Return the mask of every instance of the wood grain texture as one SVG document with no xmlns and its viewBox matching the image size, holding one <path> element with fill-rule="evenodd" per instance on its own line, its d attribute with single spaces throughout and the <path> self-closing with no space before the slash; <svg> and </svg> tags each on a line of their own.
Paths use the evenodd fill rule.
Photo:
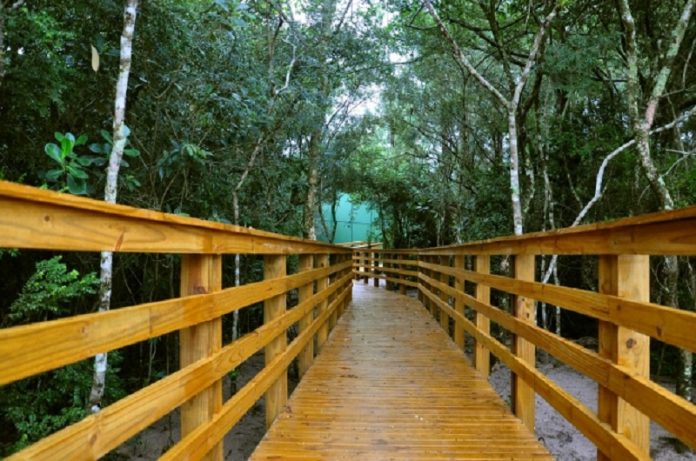
<svg viewBox="0 0 696 461">
<path fill-rule="evenodd" d="M 221 290 L 222 286 L 222 258 L 218 255 L 183 255 L 181 263 L 180 295 L 184 296 L 188 295 L 209 293 Z M 210 357 L 222 348 L 222 318 L 217 318 L 180 330 L 180 368 L 182 369 L 198 360 Z M 210 386 L 192 397 L 181 406 L 180 419 L 181 434 L 185 435 L 193 431 L 196 427 L 209 421 L 222 405 L 222 383 L 219 379 Z M 206 456 L 206 461 L 223 461 L 223 449 L 222 444 L 217 444 Z"/>
<path fill-rule="evenodd" d="M 288 404 L 252 455 L 251 460 L 303 459 L 404 460 L 433 459 L 552 459 L 548 453 L 513 415 L 484 379 L 470 367 L 461 350 L 456 347 L 416 300 L 373 287 L 355 286 L 354 301 L 333 332 L 323 351 L 298 386 Z"/>
<path fill-rule="evenodd" d="M 118 252 L 224 254 L 234 253 L 257 254 L 327 253 L 351 253 L 350 249 L 247 228 L 114 204 L 109 204 L 101 201 L 0 181 L 0 247 L 72 251 L 109 251 Z"/>
<path fill-rule="evenodd" d="M 349 262 L 343 262 L 331 267 L 325 267 L 281 278 L 244 285 L 209 294 L 203 294 L 112 310 L 107 312 L 88 314 L 0 330 L 0 385 L 75 362 L 101 352 L 105 352 L 217 318 L 223 315 L 283 293 L 333 273 L 350 268 Z M 51 354 L 46 354 L 46 347 L 51 347 Z"/>
<path fill-rule="evenodd" d="M 327 321 L 320 326 L 316 338 L 315 353 L 319 354 L 323 345 L 327 338 L 329 333 L 329 326 Z M 321 292 L 321 291 L 326 289 L 330 285 L 329 277 L 323 277 L 317 280 L 317 291 Z M 321 268 L 329 266 L 329 255 L 318 255 L 316 262 L 317 267 Z M 316 310 L 315 316 L 319 316 L 327 309 L 328 301 L 324 301 L 319 303 Z"/>
<path fill-rule="evenodd" d="M 623 435 L 611 430 L 609 426 L 601 422 L 595 413 L 581 402 L 544 375 L 538 370 L 514 354 L 504 345 L 491 336 L 484 333 L 477 329 L 473 322 L 465 318 L 461 318 L 466 330 L 487 348 L 511 370 L 527 383 L 533 386 L 534 390 L 552 406 L 600 449 L 610 455 L 612 459 L 623 460 L 650 460 L 649 454 L 647 455 L 629 439 Z M 435 294 L 425 290 L 424 295 L 428 297 L 442 308 L 449 309 L 452 315 L 456 317 L 462 317 L 453 309 L 443 304 Z M 527 324 L 520 321 L 520 324 Z"/>
<path fill-rule="evenodd" d="M 615 364 L 609 359 L 602 356 L 571 341 L 556 335 L 535 325 L 523 321 L 496 307 L 481 302 L 466 294 L 451 292 L 453 296 L 461 297 L 465 303 L 505 329 L 528 340 L 548 352 L 559 360 L 597 382 L 600 387 L 605 387 L 613 394 L 620 397 L 657 422 L 689 446 L 696 449 L 696 433 L 691 428 L 696 427 L 696 405 L 685 400 L 644 376 L 639 375 L 631 368 Z M 440 283 L 431 279 L 430 283 Z M 445 290 L 449 287 L 440 286 Z"/>
<path fill-rule="evenodd" d="M 517 374 L 512 371 L 511 389 L 512 405 L 516 416 L 521 419 L 531 432 L 535 431 L 535 396 L 533 387 L 519 378 Z M 512 352 L 519 358 L 533 368 L 536 367 L 535 350 L 534 344 L 519 335 L 513 335 Z M 533 299 L 519 295 L 514 297 L 513 304 L 513 313 L 516 318 L 531 324 L 535 324 L 535 305 Z M 534 281 L 535 275 L 535 255 L 516 255 L 514 265 L 515 276 L 516 280 Z"/>
<path fill-rule="evenodd" d="M 342 293 L 313 322 L 311 326 L 296 338 L 283 353 L 279 355 L 224 404 L 222 408 L 208 424 L 200 427 L 196 431 L 180 441 L 160 458 L 161 461 L 178 460 L 199 460 L 217 443 L 222 440 L 229 431 L 244 415 L 287 367 L 295 357 L 315 335 L 320 328 L 336 310 L 339 304 L 345 300 L 350 292 L 349 284 L 344 284 Z"/>
<path fill-rule="evenodd" d="M 301 378 L 310 367 L 314 356 L 314 340 L 308 342 L 306 346 L 301 352 L 298 357 L 298 373 Z M 314 255 L 300 255 L 298 265 L 298 272 L 302 272 L 311 271 L 314 267 Z M 310 298 L 314 292 L 314 281 L 298 288 L 298 302 L 301 303 Z M 298 322 L 298 331 L 300 334 L 305 330 L 309 328 L 312 323 L 314 314 L 314 310 L 312 310 Z"/>
<path fill-rule="evenodd" d="M 488 378 L 490 370 L 490 352 L 484 345 L 475 340 L 474 361 L 476 369 Z M 490 256 L 486 255 L 479 255 L 475 257 L 475 269 L 477 273 L 485 276 L 490 273 Z M 484 304 L 490 304 L 490 286 L 477 282 L 475 290 L 475 300 Z M 480 311 L 476 310 L 475 315 L 475 325 L 483 334 L 490 334 L 490 319 Z M 455 278 L 463 283 L 465 279 L 457 277 Z"/>
<path fill-rule="evenodd" d="M 420 262 L 421 268 L 444 271 L 468 281 L 487 285 L 499 290 L 545 302 L 605 321 L 624 326 L 667 343 L 696 352 L 696 337 L 693 333 L 696 329 L 696 312 L 677 309 L 634 299 L 538 282 L 525 281 L 497 275 L 486 275 L 471 271 L 455 269 L 424 262 Z"/>
<path fill-rule="evenodd" d="M 464 350 L 465 340 L 464 328 L 460 321 L 455 319 L 454 338 L 455 343 L 460 349 Z M 455 310 L 463 316 L 465 315 L 465 305 L 460 297 L 454 297 L 454 304 Z M 465 262 L 465 257 L 461 255 L 454 256 L 453 263 L 453 268 L 464 268 Z M 458 292 L 464 292 L 464 284 L 463 280 L 455 278 L 454 283 L 454 289 Z"/>
<path fill-rule="evenodd" d="M 271 384 L 266 393 L 266 403 L 265 407 L 266 413 L 266 428 L 270 426 L 286 403 L 288 394 L 287 371 L 280 373 L 276 381 Z M 287 265 L 287 261 L 285 256 L 268 255 L 264 257 L 264 279 L 270 279 L 281 278 L 286 275 Z M 269 323 L 277 318 L 281 317 L 286 311 L 286 306 L 287 296 L 284 294 L 264 300 L 264 323 Z M 287 335 L 285 332 L 279 335 L 266 346 L 265 351 L 265 364 L 267 365 L 273 361 L 276 357 L 282 354 L 287 345 Z"/>
<path fill-rule="evenodd" d="M 599 278 L 601 290 L 605 293 L 639 301 L 649 301 L 650 271 L 649 256 L 620 255 L 622 256 L 600 256 Z M 608 322 L 599 322 L 599 353 L 613 362 L 623 366 L 635 375 L 649 378 L 650 352 L 650 340 L 648 336 Z M 650 453 L 650 441 L 649 432 L 650 418 L 603 385 L 598 388 L 598 413 L 601 419 L 611 425 L 614 430 L 624 434 L 646 453 Z M 609 459 L 609 454 L 600 452 L 597 459 Z"/>
<path fill-rule="evenodd" d="M 90 416 L 41 440 L 7 459 L 16 460 L 98 459 L 135 435 L 231 371 L 281 334 L 286 334 L 287 329 L 297 322 L 319 303 L 327 299 L 329 295 L 339 289 L 347 286 L 351 275 L 346 275 L 336 284 L 321 292 L 317 293 L 304 303 L 300 304 L 280 317 L 224 347 L 211 357 L 199 361 L 158 381 L 151 385 L 126 397 Z"/>
</svg>

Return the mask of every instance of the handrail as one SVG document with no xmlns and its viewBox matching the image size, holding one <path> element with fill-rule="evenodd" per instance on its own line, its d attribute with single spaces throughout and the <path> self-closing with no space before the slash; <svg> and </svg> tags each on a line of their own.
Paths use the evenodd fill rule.
<svg viewBox="0 0 696 461">
<path fill-rule="evenodd" d="M 649 337 L 696 353 L 696 313 L 649 302 L 649 255 L 696 255 L 696 206 L 684 209 L 635 217 L 609 222 L 438 248 L 353 251 L 353 275 L 359 279 L 387 280 L 387 288 L 417 288 L 419 298 L 459 347 L 464 348 L 464 335 L 469 334 L 474 341 L 473 361 L 477 369 L 488 376 L 491 352 L 513 372 L 513 410 L 530 429 L 534 430 L 534 394 L 539 394 L 597 446 L 599 459 L 649 459 L 649 421 L 654 420 L 690 447 L 696 449 L 696 406 L 652 381 L 649 374 Z M 599 292 L 535 282 L 536 255 L 599 255 Z M 534 305 L 537 300 L 599 320 L 598 352 L 536 326 Z M 598 383 L 598 412 L 591 410 L 536 369 L 535 347 L 541 348 L 559 360 Z M 513 256 L 513 275 L 494 275 L 490 273 L 491 256 Z M 510 312 L 490 297 L 491 288 L 513 296 Z M 511 348 L 505 345 L 490 332 L 490 321 L 513 336 Z"/>
<path fill-rule="evenodd" d="M 297 357 L 300 374 L 305 372 L 351 298 L 350 249 L 247 228 L 108 203 L 0 181 L 0 247 L 69 251 L 101 251 L 181 254 L 181 297 L 45 322 L 0 329 L 0 386 L 129 345 L 179 330 L 181 369 L 7 458 L 13 459 L 93 459 L 100 458 L 176 408 L 181 408 L 182 438 L 165 457 L 173 458 L 186 451 L 195 459 L 208 455 L 209 459 L 222 460 L 222 438 L 263 394 L 267 395 L 266 416 L 269 424 L 282 408 L 287 398 L 287 367 Z M 264 281 L 222 289 L 222 254 L 264 254 Z M 222 315 L 264 302 L 264 325 L 229 344 L 222 345 Z M 266 367 L 223 406 L 221 379 L 253 354 L 265 347 Z M 287 255 L 300 255 L 299 273 L 286 275 Z M 299 304 L 288 311 L 285 302 L 287 292 L 298 289 Z M 299 335 L 288 345 L 286 331 L 297 324 Z"/>
</svg>

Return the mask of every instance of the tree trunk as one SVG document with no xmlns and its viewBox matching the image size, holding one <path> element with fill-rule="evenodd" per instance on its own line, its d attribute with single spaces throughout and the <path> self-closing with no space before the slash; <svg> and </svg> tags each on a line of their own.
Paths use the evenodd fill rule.
<svg viewBox="0 0 696 461">
<path fill-rule="evenodd" d="M 304 237 L 312 240 L 316 240 L 315 218 L 314 214 L 317 207 L 321 149 L 321 135 L 322 127 L 318 127 L 311 135 L 308 148 L 308 186 L 304 209 L 304 216 L 303 229 Z"/>
<path fill-rule="evenodd" d="M 519 158 L 516 113 L 516 107 L 508 112 L 508 124 L 510 165 L 509 170 L 510 177 L 511 197 L 513 216 L 514 235 L 523 235 L 523 219 L 519 175 Z"/>
<path fill-rule="evenodd" d="M 618 2 L 621 14 L 621 20 L 624 30 L 624 36 L 627 73 L 626 93 L 631 124 L 634 134 L 641 167 L 648 180 L 650 186 L 658 197 L 662 211 L 674 209 L 674 202 L 668 189 L 651 156 L 649 135 L 656 115 L 659 102 L 663 96 L 672 71 L 672 65 L 681 45 L 694 8 L 694 0 L 687 0 L 676 24 L 672 31 L 671 38 L 665 54 L 661 58 L 661 66 L 657 74 L 651 76 L 653 83 L 645 103 L 641 102 L 641 96 L 644 92 L 639 71 L 639 53 L 635 22 L 628 0 L 622 0 Z M 666 285 L 666 306 L 678 307 L 678 296 L 679 264 L 676 256 L 666 256 L 664 270 Z M 682 382 L 678 385 L 678 390 L 689 389 L 689 395 L 680 394 L 690 399 L 690 389 L 692 378 L 692 354 L 687 351 L 682 351 L 682 371 L 677 379 Z"/>
<path fill-rule="evenodd" d="M 104 196 L 104 200 L 109 203 L 116 203 L 117 197 L 119 170 L 128 135 L 125 120 L 126 97 L 131 64 L 132 46 L 138 4 L 138 0 L 127 0 L 124 12 L 124 26 L 121 38 L 120 63 L 119 75 L 116 86 L 113 129 L 113 145 L 109 160 Z M 89 400 L 89 406 L 92 413 L 100 410 L 106 384 L 106 373 L 108 365 L 106 352 L 95 355 L 93 382 Z M 110 310 L 113 272 L 113 252 L 102 252 L 100 267 L 99 312 L 104 312 Z"/>
</svg>

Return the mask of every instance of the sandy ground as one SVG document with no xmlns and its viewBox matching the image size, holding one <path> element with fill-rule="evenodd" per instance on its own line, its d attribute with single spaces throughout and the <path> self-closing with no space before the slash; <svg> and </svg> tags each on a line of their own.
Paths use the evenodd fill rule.
<svg viewBox="0 0 696 461">
<path fill-rule="evenodd" d="M 177 410 L 161 419 L 140 434 L 118 448 L 111 458 L 116 459 L 142 461 L 156 459 L 169 448 L 179 439 L 179 414 Z M 262 397 L 249 411 L 245 416 L 224 439 L 224 451 L 226 461 L 242 461 L 248 458 L 265 433 L 265 419 L 264 400 Z M 263 368 L 264 358 L 262 352 L 254 355 L 240 366 L 237 382 L 239 388 L 255 376 L 257 372 Z M 224 380 L 224 398 L 228 399 L 231 394 L 229 377 Z M 289 384 L 291 389 L 297 384 L 290 373 Z"/>
<path fill-rule="evenodd" d="M 596 459 L 596 450 L 593 444 L 580 433 L 548 404 L 541 398 L 537 396 L 536 407 L 536 420 L 537 434 L 540 440 L 558 460 L 567 461 L 583 461 Z M 588 378 L 561 364 L 553 363 L 539 366 L 540 371 L 590 408 L 595 411 L 597 406 L 597 384 Z M 657 424 L 651 423 L 651 456 L 657 461 L 696 461 L 696 456 L 693 452 L 677 453 L 673 443 L 673 436 Z M 510 372 L 506 367 L 496 364 L 492 370 L 490 382 L 506 402 L 510 400 Z"/>
<path fill-rule="evenodd" d="M 583 461 L 596 459 L 596 450 L 593 444 L 588 440 L 541 398 L 537 396 L 536 415 L 537 436 L 559 461 Z M 111 459 L 136 460 L 155 460 L 179 439 L 179 419 L 178 410 L 166 416 L 134 438 L 124 444 L 111 455 Z M 226 461 L 240 461 L 248 458 L 265 433 L 264 400 L 263 397 L 235 427 L 225 438 L 224 451 Z M 555 362 L 538 366 L 540 370 L 559 385 L 596 412 L 597 388 L 596 383 L 562 364 Z M 696 461 L 696 455 L 692 452 L 678 453 L 675 449 L 673 436 L 657 424 L 651 423 L 651 456 L 657 461 Z M 510 401 L 510 371 L 497 363 L 492 370 L 490 382 L 505 401 Z M 263 366 L 263 352 L 253 356 L 240 367 L 237 380 L 239 389 L 254 376 Z M 230 382 L 226 377 L 224 388 L 225 399 L 231 395 Z M 293 390 L 297 382 L 292 371 L 289 375 L 289 388 Z M 409 295 L 415 296 L 415 291 L 409 290 Z"/>
</svg>

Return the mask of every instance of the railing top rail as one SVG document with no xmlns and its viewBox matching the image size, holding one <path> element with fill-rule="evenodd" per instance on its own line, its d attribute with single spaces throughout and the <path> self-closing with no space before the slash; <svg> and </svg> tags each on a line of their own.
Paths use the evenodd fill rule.
<svg viewBox="0 0 696 461">
<path fill-rule="evenodd" d="M 606 222 L 564 228 L 551 231 L 530 233 L 519 236 L 508 236 L 462 244 L 419 249 L 382 250 L 388 253 L 430 255 L 477 254 L 505 255 L 510 254 L 562 254 L 569 255 L 632 254 L 673 255 L 696 255 L 696 205 L 678 210 L 653 213 Z"/>
<path fill-rule="evenodd" d="M 351 253 L 351 249 L 309 240 L 227 224 L 109 203 L 92 199 L 50 191 L 0 180 L 0 247 L 74 251 L 103 251 L 157 253 L 192 253 L 215 254 L 237 253 L 250 254 L 334 253 Z"/>
</svg>

